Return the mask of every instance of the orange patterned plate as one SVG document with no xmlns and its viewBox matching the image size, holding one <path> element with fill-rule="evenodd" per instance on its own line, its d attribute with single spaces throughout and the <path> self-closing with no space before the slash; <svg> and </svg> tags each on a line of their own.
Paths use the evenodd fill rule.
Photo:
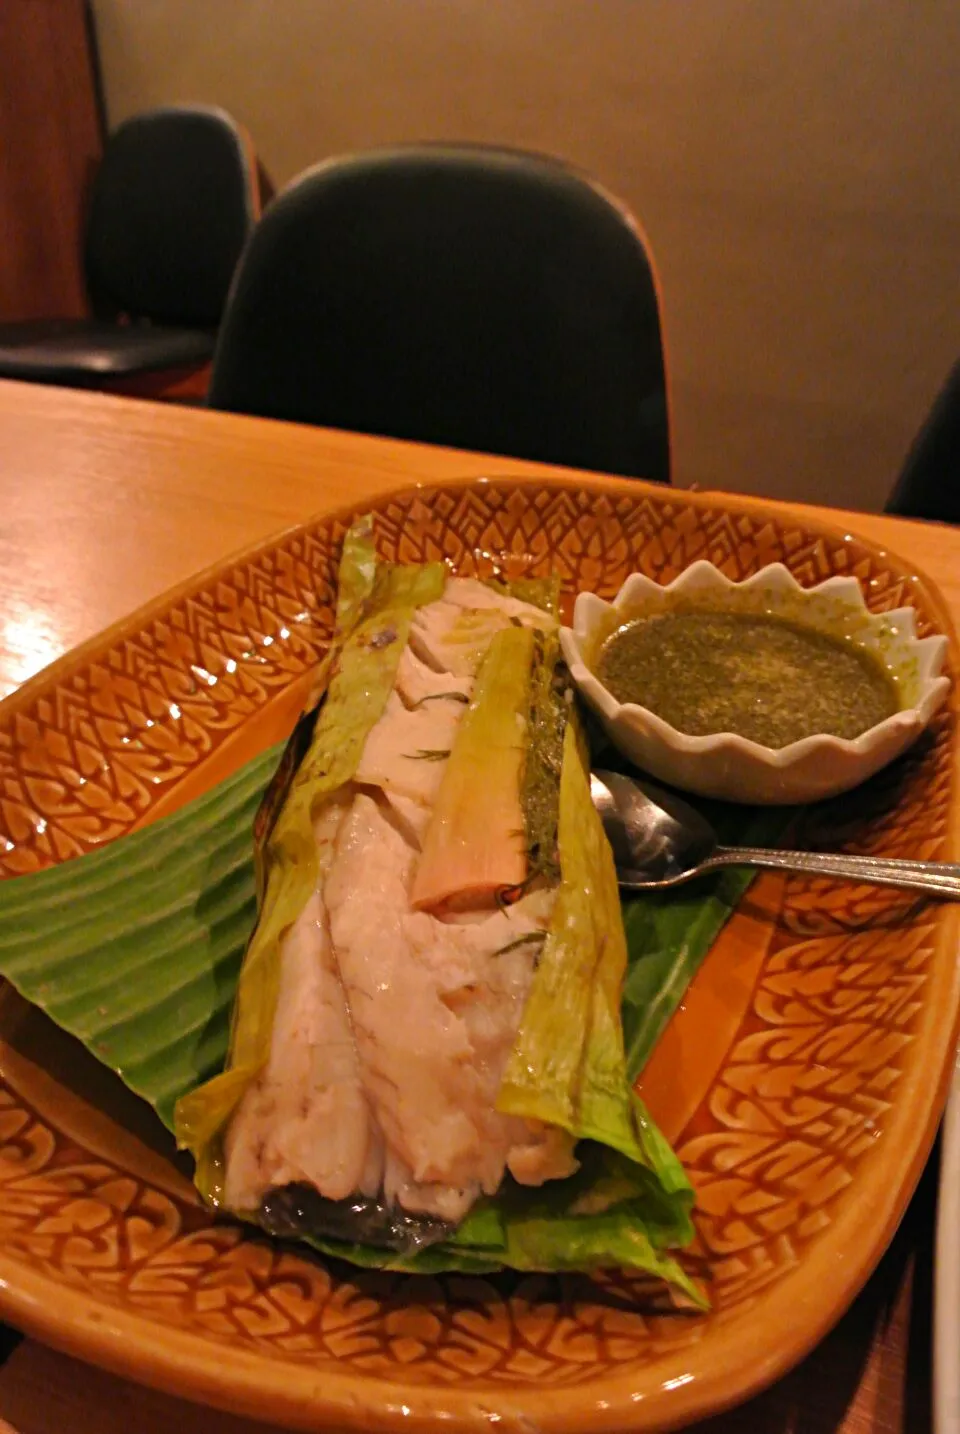
<svg viewBox="0 0 960 1434">
<path fill-rule="evenodd" d="M 395 1277 L 321 1262 L 212 1218 L 197 1203 L 184 1166 L 149 1109 L 7 987 L 0 995 L 0 1309 L 14 1322 L 61 1348 L 157 1386 L 292 1426 L 371 1430 L 480 1429 L 608 1431 L 668 1429 L 742 1399 L 795 1363 L 841 1314 L 888 1243 L 928 1153 L 945 1091 L 958 1011 L 957 908 L 914 904 L 903 894 L 779 876 L 758 881 L 714 948 L 644 1073 L 642 1089 L 692 1177 L 698 1196 L 696 1260 L 714 1300 L 709 1317 L 645 1313 L 628 1277 Z M 330 631 L 335 562 L 349 513 L 322 517 L 207 572 L 40 674 L 0 707 L 0 865 L 8 876 L 73 856 L 169 811 L 281 736 L 294 719 L 307 676 Z M 407 491 L 377 502 L 380 551 L 392 560 L 446 557 L 471 572 L 506 554 L 519 570 L 559 570 L 569 597 L 582 587 L 612 595 L 633 569 L 667 582 L 695 558 L 707 557 L 735 579 L 780 560 L 806 585 L 838 573 L 857 575 L 874 611 L 913 603 L 922 633 L 952 631 L 941 601 L 927 581 L 865 542 L 722 499 L 599 479 L 583 483 L 498 480 Z M 950 859 L 957 841 L 955 698 L 918 749 L 856 796 L 806 813 L 802 841 L 912 857 Z"/>
</svg>

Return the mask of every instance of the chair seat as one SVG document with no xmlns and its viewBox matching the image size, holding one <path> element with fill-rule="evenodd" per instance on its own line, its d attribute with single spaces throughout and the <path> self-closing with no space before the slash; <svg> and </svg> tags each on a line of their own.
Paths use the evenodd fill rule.
<svg viewBox="0 0 960 1434">
<path fill-rule="evenodd" d="M 0 377 L 39 381 L 77 383 L 203 363 L 213 355 L 216 335 L 205 331 L 136 325 L 119 325 L 97 320 L 50 320 L 0 325 Z"/>
</svg>

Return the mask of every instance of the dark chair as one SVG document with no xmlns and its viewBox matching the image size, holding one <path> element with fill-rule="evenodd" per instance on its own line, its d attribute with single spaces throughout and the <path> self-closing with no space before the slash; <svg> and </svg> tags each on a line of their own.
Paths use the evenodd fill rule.
<svg viewBox="0 0 960 1434">
<path fill-rule="evenodd" d="M 885 505 L 885 512 L 907 517 L 931 519 L 960 523 L 960 361 L 952 370 L 937 397 L 930 413 L 912 444 L 899 477 Z"/>
<path fill-rule="evenodd" d="M 224 111 L 199 105 L 160 108 L 127 120 L 109 139 L 92 187 L 84 237 L 84 266 L 93 318 L 57 319 L 0 325 L 0 376 L 96 388 L 136 376 L 201 365 L 210 359 L 232 276 L 243 246 L 260 213 L 259 182 L 255 159 L 245 133 Z"/>
<path fill-rule="evenodd" d="M 0 1366 L 2 1366 L 20 1343 L 22 1339 L 21 1334 L 8 1325 L 0 1324 Z"/>
<path fill-rule="evenodd" d="M 215 408 L 669 481 L 668 418 L 657 287 L 649 252 L 630 214 L 596 184 L 555 161 L 496 148 L 436 146 L 393 149 L 330 161 L 305 173 L 274 201 L 259 225 L 238 270 L 217 347 L 208 402 Z"/>
</svg>

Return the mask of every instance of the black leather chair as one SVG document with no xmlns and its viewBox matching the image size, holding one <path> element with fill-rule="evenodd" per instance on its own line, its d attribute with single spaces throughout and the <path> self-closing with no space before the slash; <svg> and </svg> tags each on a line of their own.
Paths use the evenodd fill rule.
<svg viewBox="0 0 960 1434">
<path fill-rule="evenodd" d="M 85 227 L 84 266 L 93 318 L 57 319 L 0 325 L 0 376 L 78 386 L 101 386 L 105 380 L 202 363 L 211 357 L 229 286 L 243 246 L 260 214 L 259 176 L 248 137 L 225 111 L 204 106 L 177 106 L 153 110 L 127 120 L 108 140 L 92 188 Z"/>
<path fill-rule="evenodd" d="M 216 408 L 669 481 L 668 418 L 658 296 L 650 255 L 631 215 L 591 180 L 550 159 L 487 147 L 432 145 L 375 152 L 326 162 L 304 174 L 274 201 L 259 225 L 240 264 L 218 341 L 208 402 Z"/>
<path fill-rule="evenodd" d="M 885 512 L 902 516 L 960 523 L 960 361 L 950 373 L 931 410 L 912 445 L 898 479 L 885 506 Z"/>
</svg>

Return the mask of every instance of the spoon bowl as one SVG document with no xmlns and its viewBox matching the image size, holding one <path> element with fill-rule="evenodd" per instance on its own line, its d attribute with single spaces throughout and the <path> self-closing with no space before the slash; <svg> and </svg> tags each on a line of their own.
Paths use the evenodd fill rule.
<svg viewBox="0 0 960 1434">
<path fill-rule="evenodd" d="M 718 838 L 707 819 L 675 794 L 646 779 L 642 784 L 619 772 L 596 771 L 591 774 L 591 794 L 612 849 L 621 885 L 637 884 L 638 888 L 673 884 L 689 878 L 711 858 L 718 846 Z"/>
</svg>

